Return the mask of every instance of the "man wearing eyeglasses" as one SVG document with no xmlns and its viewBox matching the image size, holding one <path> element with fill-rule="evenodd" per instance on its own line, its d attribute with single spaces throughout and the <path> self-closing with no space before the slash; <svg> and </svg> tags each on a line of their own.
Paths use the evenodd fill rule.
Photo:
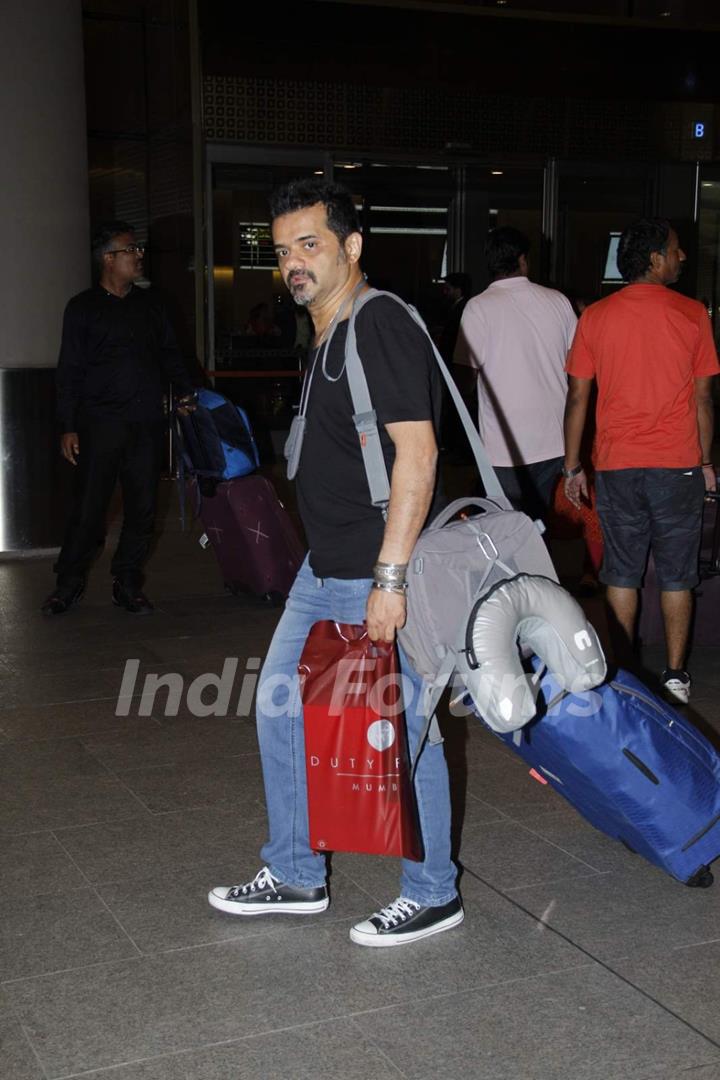
<svg viewBox="0 0 720 1080">
<path fill-rule="evenodd" d="M 65 311 L 56 385 L 61 454 L 77 471 L 76 493 L 61 551 L 56 565 L 57 585 L 40 609 L 47 615 L 62 615 L 81 597 L 89 568 L 105 530 L 105 514 L 118 480 L 123 495 L 123 522 L 119 541 L 111 563 L 113 603 L 134 614 L 149 614 L 154 608 L 143 592 L 143 566 L 153 536 L 164 424 L 162 401 L 169 381 L 182 406 L 193 408 L 194 392 L 163 305 L 154 290 L 137 287 L 143 273 L 144 245 L 137 242 L 132 226 L 120 220 L 101 225 L 93 238 L 92 253 L 98 284 L 70 299 Z"/>
</svg>

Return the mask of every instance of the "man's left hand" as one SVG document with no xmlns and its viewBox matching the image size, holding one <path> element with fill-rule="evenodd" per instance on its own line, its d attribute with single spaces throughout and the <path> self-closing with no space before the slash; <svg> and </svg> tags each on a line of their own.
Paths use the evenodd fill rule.
<svg viewBox="0 0 720 1080">
<path fill-rule="evenodd" d="M 177 400 L 176 409 L 179 415 L 186 416 L 196 410 L 197 406 L 197 393 L 191 393 Z"/>
<path fill-rule="evenodd" d="M 564 479 L 564 492 L 570 503 L 578 509 L 582 509 L 583 503 L 588 504 L 589 500 L 587 478 L 583 469 L 573 477 Z"/>
<path fill-rule="evenodd" d="M 406 599 L 404 594 L 390 592 L 372 588 L 368 597 L 366 616 L 369 637 L 371 641 L 395 641 L 396 631 L 404 626 L 406 619 Z"/>
<path fill-rule="evenodd" d="M 708 491 L 713 492 L 717 490 L 717 478 L 715 468 L 715 466 L 711 464 L 702 465 L 702 471 L 705 484 L 705 490 Z"/>
</svg>

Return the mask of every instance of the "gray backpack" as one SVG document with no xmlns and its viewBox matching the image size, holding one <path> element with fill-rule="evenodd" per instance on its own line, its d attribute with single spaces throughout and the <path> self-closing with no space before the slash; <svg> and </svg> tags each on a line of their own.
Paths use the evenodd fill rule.
<svg viewBox="0 0 720 1080">
<path fill-rule="evenodd" d="M 419 313 L 394 294 L 371 289 L 356 299 L 349 321 L 346 348 L 346 370 L 355 413 L 353 418 L 360 441 L 372 502 L 385 516 L 391 491 L 374 411 L 357 346 L 355 319 L 364 304 L 379 296 L 388 296 L 403 306 L 429 338 L 437 362 L 465 429 L 487 497 L 462 499 L 453 502 L 427 526 L 418 539 L 408 567 L 407 621 L 398 638 L 414 669 L 424 678 L 429 689 L 424 707 L 430 741 L 441 741 L 434 711 L 455 670 L 461 678 L 468 673 L 466 647 L 467 623 L 476 600 L 499 582 L 522 572 L 558 580 L 541 533 L 543 526 L 511 508 L 451 374 L 434 344 Z"/>
</svg>

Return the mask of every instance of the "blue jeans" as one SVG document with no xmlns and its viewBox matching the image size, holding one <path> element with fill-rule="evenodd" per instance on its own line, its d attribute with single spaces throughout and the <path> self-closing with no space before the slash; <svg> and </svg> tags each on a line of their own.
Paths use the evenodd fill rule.
<svg viewBox="0 0 720 1080">
<path fill-rule="evenodd" d="M 296 578 L 264 664 L 258 686 L 256 715 L 269 821 L 269 839 L 260 854 L 274 876 L 285 882 L 302 888 L 320 887 L 326 880 L 326 857 L 309 848 L 303 717 L 296 669 L 310 628 L 317 621 L 325 619 L 356 624 L 363 622 L 371 580 L 316 579 L 306 559 Z M 426 745 L 417 764 L 415 789 L 425 854 L 423 863 L 402 859 L 400 894 L 424 906 L 439 906 L 456 897 L 456 869 L 450 856 L 450 801 L 448 772 L 442 745 Z M 425 721 L 417 707 L 423 684 L 400 649 L 401 673 L 412 681 L 414 700 L 405 703 L 410 753 L 414 754 Z"/>
</svg>

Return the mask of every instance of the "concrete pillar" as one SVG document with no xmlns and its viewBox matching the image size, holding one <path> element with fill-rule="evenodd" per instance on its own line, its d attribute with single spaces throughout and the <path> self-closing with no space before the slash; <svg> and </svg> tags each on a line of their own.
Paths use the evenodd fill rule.
<svg viewBox="0 0 720 1080">
<path fill-rule="evenodd" d="M 87 165 L 81 0 L 1 0 L 0 17 L 0 187 L 3 192 L 0 279 L 0 553 L 57 546 L 60 538 L 57 486 L 62 479 L 53 414 L 53 369 L 57 361 L 63 307 L 70 296 L 88 286 L 90 278 Z"/>
</svg>

